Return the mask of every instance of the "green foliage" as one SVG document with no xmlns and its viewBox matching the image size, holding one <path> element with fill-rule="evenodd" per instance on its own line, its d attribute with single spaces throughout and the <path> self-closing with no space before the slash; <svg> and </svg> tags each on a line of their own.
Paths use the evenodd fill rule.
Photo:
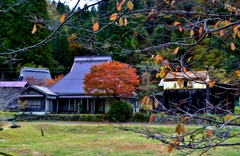
<svg viewBox="0 0 240 156">
<path fill-rule="evenodd" d="M 111 107 L 108 113 L 108 114 L 110 118 L 120 122 L 125 121 L 129 121 L 129 120 L 132 116 L 133 111 L 133 107 L 128 103 L 123 101 L 113 101 L 115 102 L 111 103 Z"/>
<path fill-rule="evenodd" d="M 148 122 L 149 120 L 149 116 L 146 116 L 145 113 L 135 113 L 133 116 L 133 121 L 138 122 Z"/>
</svg>

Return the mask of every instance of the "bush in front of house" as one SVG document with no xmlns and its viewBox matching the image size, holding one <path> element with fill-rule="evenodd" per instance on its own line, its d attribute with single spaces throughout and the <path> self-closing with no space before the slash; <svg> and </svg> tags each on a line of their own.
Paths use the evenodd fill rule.
<svg viewBox="0 0 240 156">
<path fill-rule="evenodd" d="M 133 112 L 133 108 L 132 105 L 124 101 L 113 101 L 115 102 L 111 103 L 111 107 L 108 113 L 109 118 L 113 120 L 115 120 L 121 122 L 125 121 L 129 121 L 132 116 Z"/>
<path fill-rule="evenodd" d="M 131 120 L 131 121 L 136 122 L 148 122 L 150 117 L 149 115 L 146 115 L 146 113 L 136 113 L 134 114 L 133 115 L 133 116 Z"/>
</svg>

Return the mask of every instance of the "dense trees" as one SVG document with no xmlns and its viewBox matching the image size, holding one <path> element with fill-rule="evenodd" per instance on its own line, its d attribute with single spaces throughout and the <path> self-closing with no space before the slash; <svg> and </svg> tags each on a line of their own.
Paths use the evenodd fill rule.
<svg viewBox="0 0 240 156">
<path fill-rule="evenodd" d="M 103 55 L 112 55 L 114 59 L 133 64 L 142 70 L 138 72 L 143 76 L 141 89 L 148 94 L 156 91 L 156 87 L 150 85 L 156 83 L 168 73 L 174 74 L 175 71 L 180 71 L 187 78 L 186 71 L 208 70 L 210 76 L 209 81 L 205 84 L 222 83 L 227 84 L 226 91 L 230 88 L 234 90 L 235 96 L 239 96 L 239 82 L 240 64 L 239 43 L 240 33 L 239 2 L 234 0 L 214 0 L 210 1 L 202 0 L 197 1 L 193 0 L 141 0 L 132 2 L 128 0 L 101 0 L 83 8 L 77 8 L 77 3 L 73 10 L 70 10 L 60 2 L 49 4 L 49 9 L 46 13 L 46 4 L 43 0 L 39 1 L 31 0 L 27 1 L 23 1 L 17 6 L 15 0 L 5 0 L 1 5 L 1 21 L 0 35 L 1 43 L 0 50 L 2 63 L 0 67 L 7 68 L 12 68 L 19 64 L 32 63 L 58 71 L 62 70 L 64 66 L 69 66 L 72 55 Z M 208 138 L 207 136 L 196 147 L 188 146 L 179 140 L 188 135 L 181 133 L 176 137 L 161 138 L 147 133 L 147 136 L 152 136 L 169 145 L 171 151 L 172 147 L 179 149 L 187 148 L 193 151 L 196 149 L 203 149 L 207 150 L 216 146 L 223 146 L 220 140 L 216 143 L 209 141 L 215 139 L 216 133 L 209 132 Z M 232 125 L 231 121 L 237 121 L 238 117 L 233 117 L 233 119 L 217 121 L 219 120 L 214 120 L 220 127 L 216 126 L 216 132 L 220 132 L 222 128 L 228 125 Z M 189 117 L 196 118 L 201 118 L 193 114 L 188 114 Z M 152 81 L 154 75 L 157 75 L 157 81 Z M 37 30 L 32 34 L 35 23 Z M 181 124 L 178 129 L 183 132 Z"/>
</svg>

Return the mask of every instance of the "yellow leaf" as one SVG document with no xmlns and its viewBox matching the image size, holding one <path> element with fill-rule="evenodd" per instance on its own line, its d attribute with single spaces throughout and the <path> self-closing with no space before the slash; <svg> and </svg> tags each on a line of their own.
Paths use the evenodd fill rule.
<svg viewBox="0 0 240 156">
<path fill-rule="evenodd" d="M 227 20 L 225 20 L 225 24 L 227 25 L 232 24 Z"/>
<path fill-rule="evenodd" d="M 191 61 L 192 57 L 192 56 L 188 58 L 187 62 L 189 63 Z"/>
<path fill-rule="evenodd" d="M 164 78 L 166 75 L 166 71 L 165 70 L 161 70 L 160 75 L 159 73 L 160 78 Z"/>
<path fill-rule="evenodd" d="M 94 30 L 92 31 L 97 31 L 99 29 L 99 25 L 98 22 L 95 22 L 95 23 L 92 28 Z"/>
<path fill-rule="evenodd" d="M 175 21 L 174 24 L 174 26 L 176 26 L 180 24 L 180 22 Z"/>
<path fill-rule="evenodd" d="M 192 29 L 190 32 L 190 33 L 191 38 L 194 34 L 194 31 Z"/>
<path fill-rule="evenodd" d="M 128 8 L 131 10 L 133 10 L 134 5 L 133 5 L 132 1 L 129 0 L 127 4 Z"/>
<path fill-rule="evenodd" d="M 234 32 L 233 35 L 232 35 L 235 40 L 237 34 Z"/>
<path fill-rule="evenodd" d="M 179 47 L 177 47 L 176 49 L 175 47 L 174 54 L 177 54 L 179 49 Z"/>
<path fill-rule="evenodd" d="M 32 31 L 32 34 L 34 34 L 37 30 L 36 24 L 35 23 Z"/>
<path fill-rule="evenodd" d="M 179 86 L 180 88 L 182 83 L 181 79 L 180 78 L 179 80 L 178 78 L 177 83 Z"/>
<path fill-rule="evenodd" d="M 227 114 L 226 117 L 226 121 L 229 121 L 231 118 L 231 114 Z"/>
<path fill-rule="evenodd" d="M 216 22 L 214 26 L 214 28 L 217 28 L 219 26 L 220 20 Z"/>
<path fill-rule="evenodd" d="M 175 129 L 175 132 L 179 134 L 180 135 L 181 134 L 185 134 L 186 132 L 184 125 L 182 123 L 178 123 Z"/>
<path fill-rule="evenodd" d="M 184 122 L 187 118 L 188 120 L 189 116 L 185 116 L 184 118 L 183 116 L 182 122 Z"/>
<path fill-rule="evenodd" d="M 235 72 L 238 77 L 240 77 L 240 70 L 236 70 Z"/>
<path fill-rule="evenodd" d="M 209 86 L 211 89 L 214 85 L 216 81 L 209 81 Z"/>
<path fill-rule="evenodd" d="M 158 106 L 158 102 L 155 98 L 154 103 L 154 107 L 157 108 Z"/>
<path fill-rule="evenodd" d="M 182 70 L 185 74 L 187 71 L 186 67 L 182 67 Z"/>
<path fill-rule="evenodd" d="M 60 23 L 61 23 L 65 20 L 66 14 L 65 12 L 64 15 L 63 13 L 60 19 Z"/>
<path fill-rule="evenodd" d="M 213 146 L 213 149 L 216 150 L 216 146 Z"/>
<path fill-rule="evenodd" d="M 208 35 L 208 34 L 206 34 L 205 36 L 207 39 Z"/>
<path fill-rule="evenodd" d="M 182 32 L 183 30 L 181 26 L 179 26 L 179 31 Z"/>
<path fill-rule="evenodd" d="M 235 50 L 235 46 L 233 42 L 231 42 L 231 50 L 234 51 Z"/>
<path fill-rule="evenodd" d="M 148 96 L 145 96 L 141 101 L 142 104 L 145 104 L 146 100 Z"/>
<path fill-rule="evenodd" d="M 110 20 L 113 21 L 117 19 L 118 15 L 119 14 L 115 13 L 110 16 Z"/>
<path fill-rule="evenodd" d="M 199 35 L 202 35 L 203 29 L 201 26 L 199 29 Z"/>
<path fill-rule="evenodd" d="M 220 30 L 220 35 L 221 37 L 224 36 L 224 31 L 222 30 Z"/>
<path fill-rule="evenodd" d="M 127 26 L 128 20 L 127 22 L 127 18 L 124 18 L 124 25 Z"/>
<path fill-rule="evenodd" d="M 123 25 L 123 21 L 122 16 L 119 20 L 119 26 L 122 26 Z"/>
</svg>

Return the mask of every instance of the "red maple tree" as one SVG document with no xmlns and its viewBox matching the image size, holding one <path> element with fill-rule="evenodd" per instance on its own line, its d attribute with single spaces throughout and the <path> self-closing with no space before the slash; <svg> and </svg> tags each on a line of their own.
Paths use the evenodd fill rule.
<svg viewBox="0 0 240 156">
<path fill-rule="evenodd" d="M 136 73 L 136 69 L 126 64 L 120 62 L 114 61 L 113 62 L 101 63 L 103 64 L 91 66 L 91 72 L 85 75 L 83 85 L 84 83 L 84 89 L 87 94 L 98 94 L 100 95 L 104 94 L 108 96 L 112 96 L 116 97 L 120 95 L 124 97 L 129 97 L 133 95 L 136 87 L 139 83 L 139 77 Z"/>
</svg>

